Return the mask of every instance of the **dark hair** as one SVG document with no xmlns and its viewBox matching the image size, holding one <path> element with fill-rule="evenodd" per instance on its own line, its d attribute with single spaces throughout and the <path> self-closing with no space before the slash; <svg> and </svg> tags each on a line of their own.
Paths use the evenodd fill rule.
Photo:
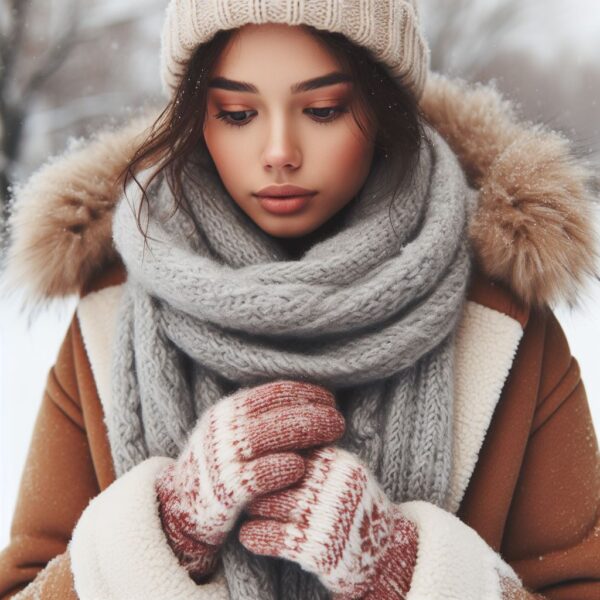
<svg viewBox="0 0 600 600">
<path fill-rule="evenodd" d="M 175 210 L 181 209 L 193 218 L 182 184 L 182 175 L 193 153 L 200 151 L 214 167 L 203 137 L 203 127 L 207 106 L 208 84 L 220 55 L 236 30 L 221 30 L 209 41 L 198 48 L 189 61 L 186 75 L 182 77 L 173 97 L 151 127 L 147 138 L 139 147 L 121 175 L 124 191 L 132 179 L 140 186 L 144 200 L 148 201 L 146 191 L 156 176 L 163 174 L 176 202 Z M 416 99 L 409 89 L 390 76 L 383 65 L 375 60 L 367 49 L 352 42 L 341 34 L 301 25 L 328 49 L 354 80 L 356 104 L 352 106 L 352 115 L 364 136 L 369 130 L 376 131 L 373 167 L 383 160 L 394 159 L 399 166 L 392 180 L 385 183 L 394 193 L 409 180 L 414 171 L 424 135 L 422 124 L 423 118 Z M 142 170 L 150 167 L 154 167 L 144 188 L 136 177 Z"/>
</svg>

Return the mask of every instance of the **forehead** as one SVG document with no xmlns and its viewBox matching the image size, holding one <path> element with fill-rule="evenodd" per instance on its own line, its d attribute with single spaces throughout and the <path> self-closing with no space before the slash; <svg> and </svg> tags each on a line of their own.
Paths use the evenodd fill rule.
<svg viewBox="0 0 600 600">
<path fill-rule="evenodd" d="M 255 83 L 266 82 L 275 83 L 279 82 L 284 85 L 305 78 L 314 77 L 341 68 L 333 55 L 323 44 L 302 27 L 270 23 L 258 25 L 252 24 L 243 26 L 235 32 L 215 65 L 214 75 L 235 79 L 251 80 Z"/>
</svg>

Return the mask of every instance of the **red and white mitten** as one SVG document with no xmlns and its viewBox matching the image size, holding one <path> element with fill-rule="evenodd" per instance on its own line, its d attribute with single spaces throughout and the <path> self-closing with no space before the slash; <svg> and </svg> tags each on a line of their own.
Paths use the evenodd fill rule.
<svg viewBox="0 0 600 600">
<path fill-rule="evenodd" d="M 416 558 L 418 544 L 416 526 L 400 515 L 396 505 L 389 500 L 369 470 L 352 454 L 336 447 L 330 446 L 309 452 L 307 456 L 305 475 L 298 484 L 289 489 L 269 494 L 252 502 L 246 510 L 251 516 L 260 518 L 250 520 L 242 525 L 239 535 L 240 541 L 252 552 L 296 561 L 303 569 L 315 573 L 336 599 L 345 600 L 360 598 L 383 600 L 404 599 L 409 589 Z"/>
<path fill-rule="evenodd" d="M 218 402 L 205 413 L 193 431 L 179 458 L 160 474 L 156 486 L 162 523 L 170 543 L 181 564 L 186 567 L 195 581 L 199 582 L 214 571 L 220 547 L 246 504 L 259 495 L 282 489 L 299 480 L 304 473 L 304 459 L 293 451 L 330 443 L 340 438 L 346 426 L 343 417 L 335 408 L 335 400 L 331 392 L 319 386 L 295 381 L 277 381 L 252 388 L 244 388 Z"/>
</svg>

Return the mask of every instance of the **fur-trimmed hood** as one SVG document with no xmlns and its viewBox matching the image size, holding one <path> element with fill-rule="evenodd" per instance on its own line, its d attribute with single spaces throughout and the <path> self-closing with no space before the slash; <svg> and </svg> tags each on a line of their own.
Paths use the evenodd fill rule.
<svg viewBox="0 0 600 600">
<path fill-rule="evenodd" d="M 429 121 L 444 137 L 456 153 L 471 182 L 479 191 L 479 203 L 470 225 L 470 238 L 481 270 L 488 276 L 509 286 L 520 300 L 531 305 L 552 305 L 561 301 L 575 303 L 585 279 L 596 274 L 598 252 L 589 186 L 591 174 L 584 162 L 576 158 L 567 139 L 538 125 L 519 121 L 511 105 L 490 85 L 473 85 L 439 76 L 431 76 L 421 102 L 422 110 Z M 6 280 L 9 286 L 27 287 L 34 302 L 76 293 L 105 265 L 117 257 L 111 234 L 112 211 L 122 191 L 116 180 L 147 132 L 153 119 L 138 119 L 122 130 L 100 133 L 93 140 L 75 145 L 65 154 L 48 162 L 17 190 L 10 224 L 12 237 L 7 256 Z"/>
</svg>

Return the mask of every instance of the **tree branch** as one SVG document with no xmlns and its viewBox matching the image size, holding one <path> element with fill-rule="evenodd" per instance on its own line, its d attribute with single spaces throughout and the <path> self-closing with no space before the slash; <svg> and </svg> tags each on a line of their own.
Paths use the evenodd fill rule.
<svg viewBox="0 0 600 600">
<path fill-rule="evenodd" d="M 11 77 L 20 51 L 28 12 L 31 4 L 31 0 L 11 0 L 9 6 L 9 10 L 12 16 L 11 22 L 11 26 L 6 37 L 2 37 L 2 43 L 0 46 L 0 93 L 5 88 L 8 81 Z"/>
<path fill-rule="evenodd" d="M 39 91 L 44 84 L 62 65 L 73 49 L 80 41 L 77 33 L 78 25 L 75 21 L 70 24 L 68 29 L 54 45 L 52 49 L 47 56 L 43 64 L 35 70 L 25 85 L 22 94 L 23 101 L 29 102 L 34 95 Z"/>
</svg>

